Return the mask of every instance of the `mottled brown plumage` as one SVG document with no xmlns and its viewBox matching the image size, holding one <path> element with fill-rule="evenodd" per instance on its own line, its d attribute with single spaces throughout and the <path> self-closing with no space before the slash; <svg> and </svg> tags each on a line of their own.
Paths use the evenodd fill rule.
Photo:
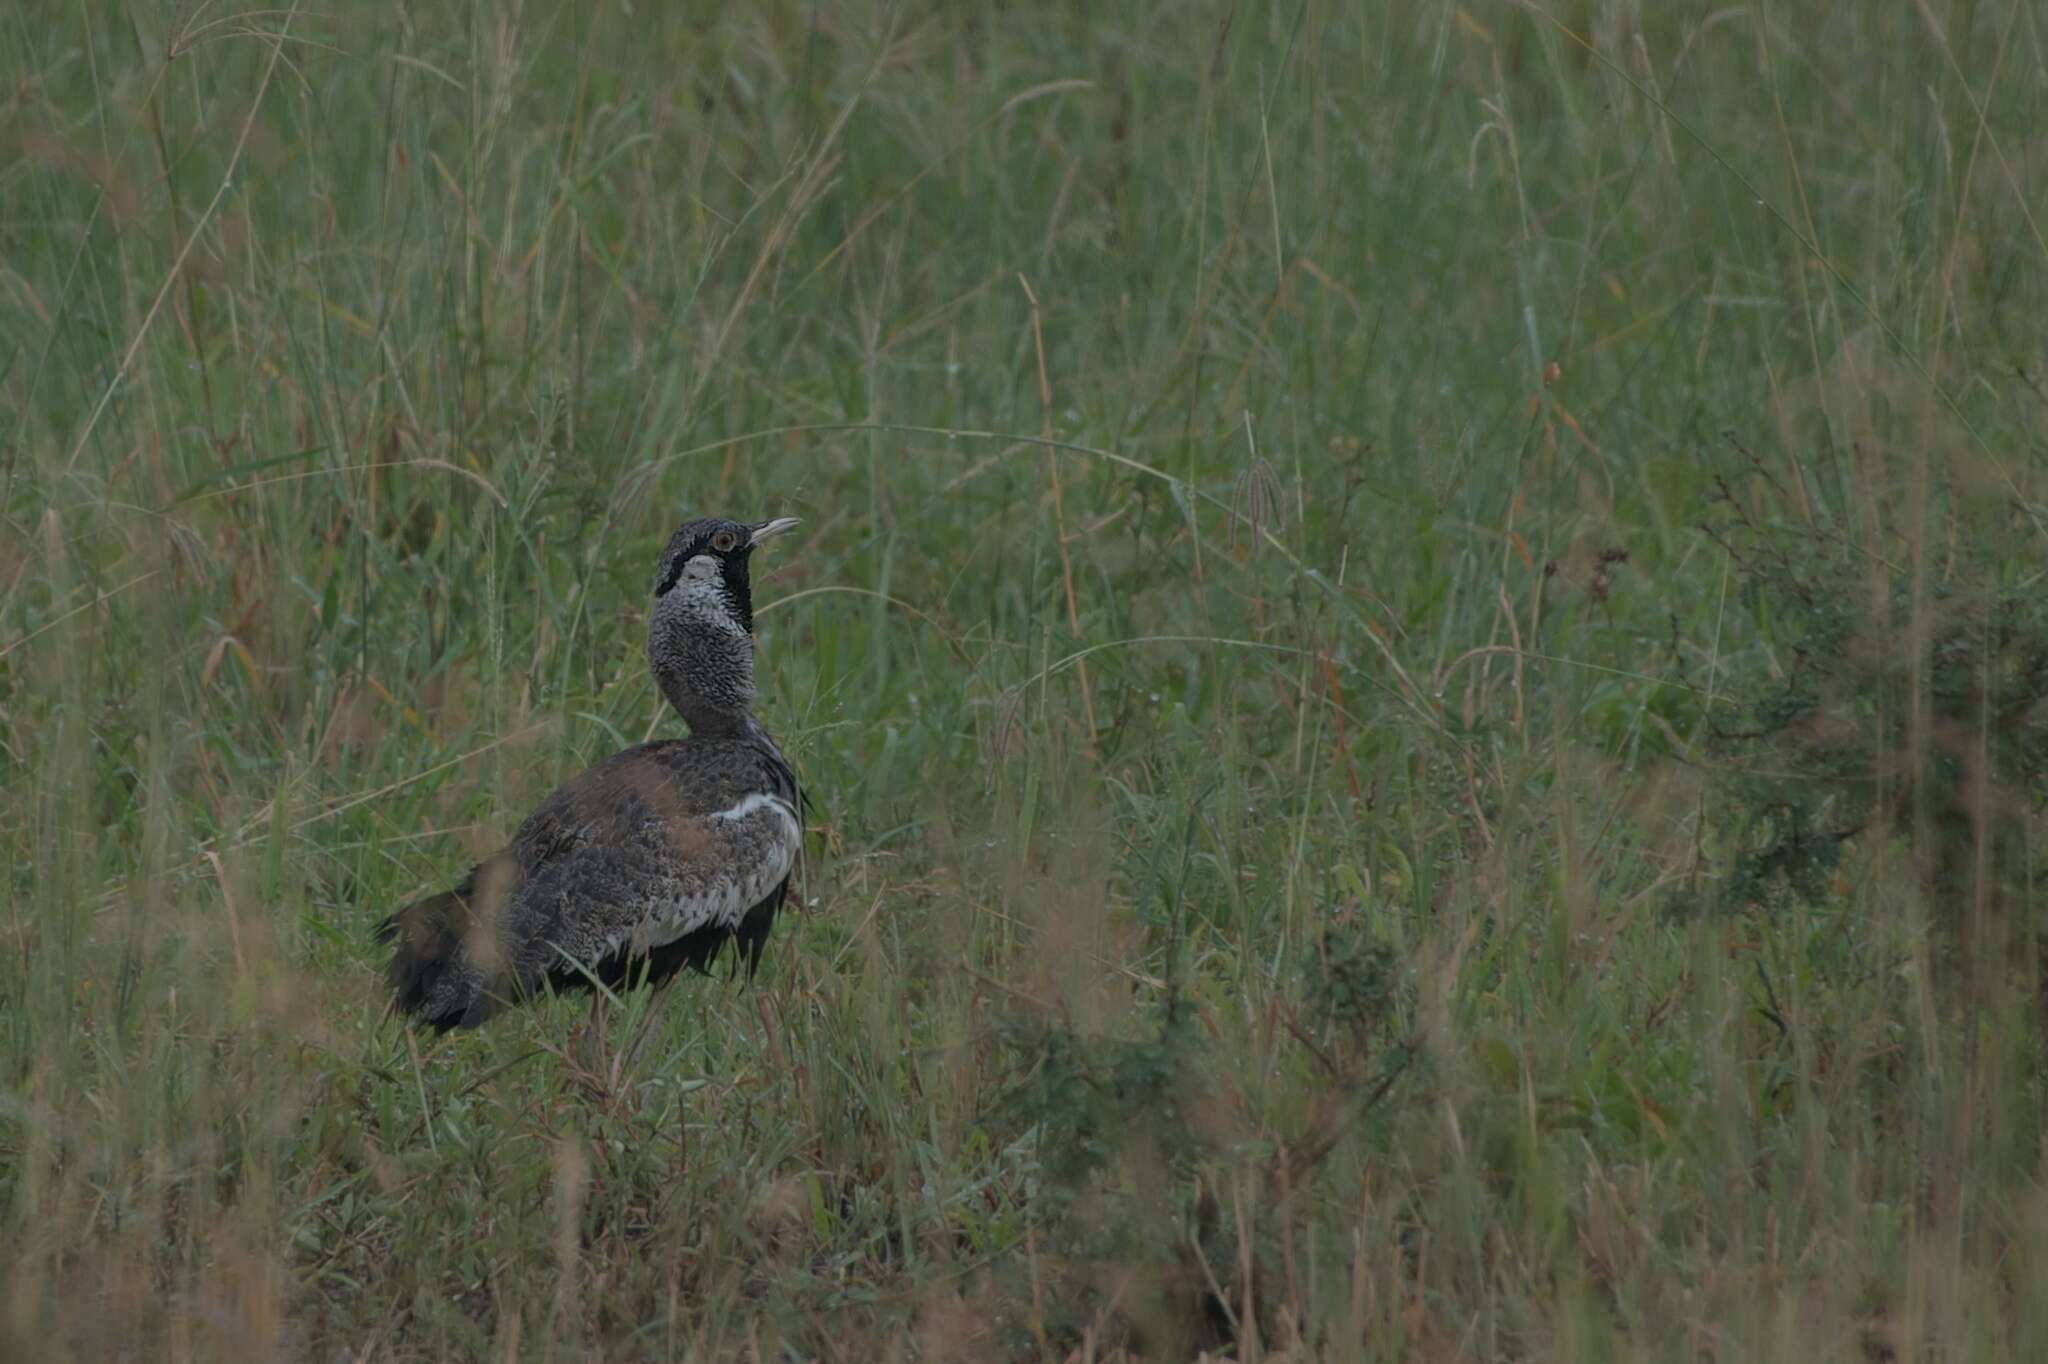
<svg viewBox="0 0 2048 1364">
<path fill-rule="evenodd" d="M 755 544 L 796 524 L 790 518 L 750 525 L 710 518 L 679 527 L 659 561 L 648 641 L 649 664 L 663 693 L 690 725 L 690 737 L 635 746 L 601 761 L 556 790 L 523 822 L 506 848 L 481 862 L 454 888 L 408 905 L 379 924 L 379 937 L 395 946 L 388 972 L 396 1009 L 440 1029 L 472 1026 L 541 989 L 662 983 L 686 965 L 703 968 L 732 940 L 751 973 L 786 889 L 801 842 L 801 801 L 793 771 L 752 715 L 752 620 L 748 558 Z"/>
</svg>

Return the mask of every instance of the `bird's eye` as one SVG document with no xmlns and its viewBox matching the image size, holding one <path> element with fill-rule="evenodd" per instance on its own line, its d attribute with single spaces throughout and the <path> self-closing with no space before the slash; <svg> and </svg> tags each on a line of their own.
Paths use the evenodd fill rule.
<svg viewBox="0 0 2048 1364">
<path fill-rule="evenodd" d="M 738 543 L 736 534 L 729 530 L 722 530 L 714 535 L 711 540 L 711 545 L 714 550 L 720 553 L 728 553 L 735 549 Z"/>
</svg>

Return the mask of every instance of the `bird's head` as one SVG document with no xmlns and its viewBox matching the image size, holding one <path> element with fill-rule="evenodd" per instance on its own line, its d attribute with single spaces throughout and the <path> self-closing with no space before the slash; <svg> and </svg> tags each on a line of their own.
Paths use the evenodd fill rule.
<svg viewBox="0 0 2048 1364">
<path fill-rule="evenodd" d="M 752 611 L 749 560 L 755 546 L 800 524 L 796 517 L 779 517 L 752 524 L 710 516 L 686 522 L 672 534 L 658 562 L 655 590 L 657 615 L 680 614 L 702 625 L 735 625 L 742 633 L 752 633 Z"/>
<path fill-rule="evenodd" d="M 752 699 L 752 607 L 749 562 L 753 548 L 799 524 L 796 517 L 779 517 L 751 524 L 723 518 L 702 518 L 684 523 L 672 534 L 658 562 L 647 646 L 649 661 L 661 689 L 694 730 L 715 730 L 742 719 Z"/>
</svg>

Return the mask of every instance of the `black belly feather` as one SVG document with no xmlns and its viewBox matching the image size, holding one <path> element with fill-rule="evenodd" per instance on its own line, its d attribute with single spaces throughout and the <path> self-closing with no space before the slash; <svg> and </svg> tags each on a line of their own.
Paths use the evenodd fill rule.
<svg viewBox="0 0 2048 1364">
<path fill-rule="evenodd" d="M 774 918 L 787 894 L 787 877 L 733 926 L 711 925 L 639 954 L 622 949 L 593 963 L 562 962 L 549 970 L 545 978 L 550 988 L 562 994 L 591 989 L 594 982 L 613 992 L 644 986 L 659 988 L 686 968 L 708 974 L 728 942 L 736 944 L 735 970 L 743 964 L 750 980 L 754 974 Z"/>
</svg>

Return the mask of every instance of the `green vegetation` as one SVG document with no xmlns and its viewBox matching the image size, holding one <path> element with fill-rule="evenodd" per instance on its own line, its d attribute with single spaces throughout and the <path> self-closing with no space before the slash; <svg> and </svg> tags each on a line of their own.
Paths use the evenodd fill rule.
<svg viewBox="0 0 2048 1364">
<path fill-rule="evenodd" d="M 328 4 L 308 12 L 180 2 L 13 6 L 0 28 L 0 1357 L 157 1359 L 2004 1360 L 2048 1357 L 2041 923 L 2048 547 L 2048 30 L 2033 5 L 1275 4 Z M 668 724 L 638 653 L 653 554 L 676 521 L 699 512 L 806 519 L 758 565 L 764 706 L 815 799 L 809 867 L 754 986 L 704 978 L 594 1012 L 565 1000 L 438 1042 L 385 1021 L 371 924 L 490 848 L 557 779 Z"/>
</svg>

